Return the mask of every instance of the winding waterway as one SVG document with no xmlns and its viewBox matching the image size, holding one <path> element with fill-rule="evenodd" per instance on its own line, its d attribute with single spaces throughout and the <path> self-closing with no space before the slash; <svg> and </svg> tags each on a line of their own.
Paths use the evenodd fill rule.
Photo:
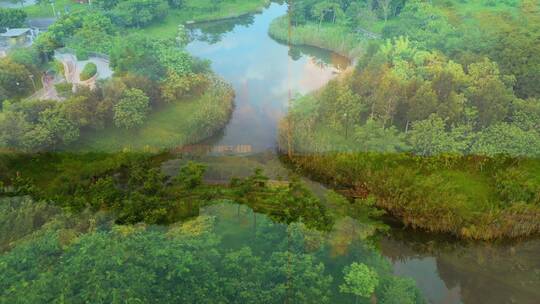
<svg viewBox="0 0 540 304">
<path fill-rule="evenodd" d="M 199 39 L 188 45 L 188 51 L 199 57 L 212 61 L 212 70 L 233 85 L 237 95 L 235 101 L 236 109 L 221 138 L 217 141 L 216 145 L 250 145 L 254 152 L 276 149 L 277 123 L 285 114 L 288 104 L 289 97 L 310 92 L 323 86 L 338 73 L 339 69 L 347 66 L 348 59 L 316 48 L 296 48 L 292 51 L 286 46 L 278 43 L 270 38 L 267 33 L 270 22 L 286 12 L 285 6 L 272 5 L 261 14 L 246 17 L 236 20 L 239 24 L 229 32 L 218 35 L 219 31 L 227 30 L 235 20 L 229 20 L 201 25 L 194 33 Z M 212 37 L 203 33 L 214 33 Z"/>
<path fill-rule="evenodd" d="M 304 94 L 320 88 L 348 65 L 348 59 L 319 49 L 306 47 L 290 48 L 271 39 L 267 33 L 270 21 L 286 13 L 286 6 L 273 4 L 259 14 L 236 19 L 193 26 L 193 34 L 198 38 L 187 46 L 189 52 L 199 57 L 211 60 L 213 70 L 234 86 L 236 93 L 235 109 L 230 122 L 220 135 L 211 141 L 213 146 L 249 146 L 248 152 L 261 153 L 266 156 L 254 160 L 256 164 L 268 164 L 277 171 L 283 171 L 275 155 L 278 122 L 286 112 L 290 98 L 298 94 Z M 540 240 L 528 240 L 520 242 L 495 244 L 477 243 L 465 243 L 395 227 L 389 237 L 382 237 L 379 245 L 381 252 L 392 263 L 395 274 L 412 277 L 417 283 L 429 303 L 453 304 L 460 303 L 540 303 Z M 238 166 L 242 166 L 253 160 L 245 157 Z M 224 162 L 221 158 L 218 163 Z"/>
</svg>

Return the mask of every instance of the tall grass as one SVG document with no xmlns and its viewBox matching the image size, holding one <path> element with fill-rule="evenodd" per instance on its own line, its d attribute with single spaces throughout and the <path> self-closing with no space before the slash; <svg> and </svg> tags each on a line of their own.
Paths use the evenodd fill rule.
<svg viewBox="0 0 540 304">
<path fill-rule="evenodd" d="M 486 240 L 523 237 L 540 234 L 540 182 L 535 179 L 536 173 L 535 168 L 540 164 L 540 160 L 507 158 L 492 158 L 476 156 L 443 155 L 431 157 L 423 157 L 406 154 L 360 153 L 323 153 L 307 155 L 294 155 L 286 160 L 301 172 L 336 189 L 345 191 L 352 197 L 361 198 L 371 195 L 375 197 L 378 205 L 409 226 L 439 233 L 448 233 L 467 239 Z M 532 194 L 526 202 L 519 196 L 507 196 L 502 189 L 509 183 L 520 193 L 530 192 Z M 506 176 L 509 171 L 516 171 L 526 178 L 519 180 Z"/>
<path fill-rule="evenodd" d="M 307 24 L 299 26 L 295 26 L 291 28 L 291 35 L 289 38 L 289 22 L 287 16 L 283 16 L 276 19 L 272 22 L 269 28 L 269 35 L 274 39 L 285 42 L 289 42 L 294 45 L 308 45 L 330 50 L 347 57 L 352 58 L 356 58 L 362 54 L 366 41 L 362 36 L 352 33 L 344 26 L 336 24 L 324 24 L 320 27 L 315 24 Z"/>
</svg>

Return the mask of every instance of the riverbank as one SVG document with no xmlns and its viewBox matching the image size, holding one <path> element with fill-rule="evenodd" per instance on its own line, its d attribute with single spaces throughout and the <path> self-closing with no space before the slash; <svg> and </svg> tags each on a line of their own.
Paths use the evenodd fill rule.
<svg viewBox="0 0 540 304">
<path fill-rule="evenodd" d="M 128 150 L 132 151 L 160 151 L 164 149 L 182 146 L 199 142 L 211 137 L 227 125 L 233 110 L 235 93 L 231 86 L 219 79 L 216 85 L 212 85 L 203 95 L 190 100 L 183 100 L 170 104 L 164 105 L 150 113 L 145 123 L 139 128 L 127 130 L 113 127 L 102 130 L 83 133 L 78 141 L 65 150 L 111 152 Z"/>
<path fill-rule="evenodd" d="M 352 199 L 374 198 L 377 205 L 407 226 L 435 233 L 447 233 L 463 239 L 486 240 L 529 237 L 540 233 L 540 160 L 526 157 L 480 156 L 461 156 L 457 154 L 445 153 L 428 156 L 421 156 L 399 151 L 407 145 L 404 137 L 391 128 L 382 131 L 372 123 L 360 127 L 351 125 L 344 128 L 337 128 L 331 124 L 332 117 L 322 115 L 319 109 L 333 109 L 321 101 L 326 98 L 332 102 L 337 99 L 327 89 L 336 87 L 335 81 L 323 89 L 295 100 L 292 108 L 282 122 L 280 130 L 279 143 L 283 161 L 300 174 L 346 194 Z M 347 82 L 347 74 L 340 82 Z"/>
<path fill-rule="evenodd" d="M 160 38 L 173 38 L 177 34 L 178 24 L 193 24 L 232 19 L 242 17 L 251 14 L 262 12 L 264 8 L 270 4 L 270 0 L 259 0 L 239 1 L 225 2 L 218 4 L 218 7 L 212 9 L 213 5 L 210 1 L 191 0 L 185 1 L 185 8 L 178 10 L 171 10 L 164 20 L 161 22 L 153 24 L 143 29 L 137 29 L 136 32 L 149 37 Z"/>
<path fill-rule="evenodd" d="M 348 194 L 351 198 L 374 199 L 378 207 L 383 208 L 406 225 L 436 233 L 447 233 L 464 239 L 487 240 L 525 237 L 540 234 L 540 162 L 534 152 L 536 134 L 531 133 L 523 137 L 531 144 L 520 146 L 518 140 L 511 136 L 501 143 L 499 139 L 492 143 L 490 129 L 468 132 L 457 138 L 458 130 L 446 137 L 445 122 L 441 120 L 440 134 L 433 134 L 439 118 L 436 113 L 428 119 L 414 117 L 425 105 L 416 104 L 421 93 L 403 93 L 415 86 L 405 77 L 398 77 L 403 62 L 384 61 L 385 52 L 393 52 L 400 47 L 415 52 L 407 39 L 399 38 L 392 45 L 372 56 L 368 54 L 360 61 L 362 67 L 317 91 L 295 99 L 280 127 L 279 144 L 287 162 L 300 173 Z M 291 44 L 309 44 L 333 50 L 344 49 L 339 43 L 339 32 L 332 33 L 328 29 L 337 29 L 333 25 L 321 27 L 319 36 L 313 35 L 319 31 L 316 25 L 309 24 L 292 28 Z M 425 81 L 436 103 L 433 113 L 444 107 L 445 98 L 426 80 L 438 77 L 421 75 L 425 63 L 410 63 L 418 72 L 418 79 Z M 288 35 L 288 21 L 283 17 L 272 23 L 270 34 Z M 476 98 L 460 91 L 469 103 Z M 509 126 L 518 133 L 527 131 L 517 126 Z M 485 146 L 486 137 L 492 146 Z M 481 62 L 469 67 L 479 66 L 487 62 Z M 518 147 L 511 151 L 507 146 Z M 386 74 L 388 67 L 392 72 Z"/>
<path fill-rule="evenodd" d="M 367 40 L 359 35 L 350 32 L 346 27 L 335 24 L 325 24 L 319 27 L 318 25 L 310 23 L 304 25 L 294 26 L 289 32 L 289 22 L 287 16 L 282 16 L 272 21 L 269 28 L 268 33 L 273 39 L 294 45 L 306 45 L 326 49 L 352 59 L 359 57 L 363 53 Z"/>
<path fill-rule="evenodd" d="M 448 233 L 464 239 L 489 240 L 508 238 L 519 238 L 540 234 L 540 199 L 537 192 L 540 187 L 540 161 L 532 159 L 500 158 L 443 155 L 434 157 L 422 157 L 406 154 L 352 153 L 336 153 L 284 156 L 285 161 L 313 180 L 323 183 L 346 194 L 353 199 L 375 198 L 377 206 L 384 209 L 408 226 L 436 233 Z"/>
<path fill-rule="evenodd" d="M 166 29 L 173 24 L 175 29 L 179 23 L 192 22 L 203 22 L 220 20 L 238 17 L 251 13 L 261 12 L 270 2 L 270 0 L 242 0 L 222 2 L 216 2 L 208 0 L 185 0 L 182 9 L 171 9 L 169 13 L 162 23 L 151 26 L 156 28 L 154 35 L 160 32 L 157 28 Z M 54 13 L 60 15 L 88 8 L 87 4 L 80 4 L 70 0 L 54 0 L 54 6 L 49 4 L 32 4 L 24 6 L 23 10 L 27 13 L 30 18 L 47 17 L 54 17 Z"/>
</svg>

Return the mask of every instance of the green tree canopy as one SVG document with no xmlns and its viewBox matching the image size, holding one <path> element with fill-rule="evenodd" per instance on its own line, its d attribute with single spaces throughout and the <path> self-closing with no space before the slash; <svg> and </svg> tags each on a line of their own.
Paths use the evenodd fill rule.
<svg viewBox="0 0 540 304">
<path fill-rule="evenodd" d="M 123 94 L 122 98 L 114 107 L 114 122 L 117 127 L 121 128 L 130 129 L 142 125 L 145 121 L 147 113 L 149 109 L 149 98 L 144 93 L 144 92 L 138 89 L 128 89 Z"/>
<path fill-rule="evenodd" d="M 4 32 L 8 28 L 15 28 L 22 27 L 26 20 L 27 16 L 26 12 L 20 9 L 12 9 L 0 8 L 0 32 Z"/>
<path fill-rule="evenodd" d="M 348 266 L 344 270 L 344 283 L 340 285 L 340 291 L 343 293 L 348 293 L 353 295 L 357 297 L 361 297 L 368 298 L 373 295 L 374 292 L 379 283 L 379 279 L 377 273 L 364 264 L 355 262 Z"/>
</svg>

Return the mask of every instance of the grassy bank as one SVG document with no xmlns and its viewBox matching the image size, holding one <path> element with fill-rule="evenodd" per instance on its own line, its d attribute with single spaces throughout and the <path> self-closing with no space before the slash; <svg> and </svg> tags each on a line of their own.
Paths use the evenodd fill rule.
<svg viewBox="0 0 540 304">
<path fill-rule="evenodd" d="M 345 26 L 334 24 L 324 24 L 319 28 L 318 24 L 310 23 L 293 27 L 290 32 L 290 39 L 289 36 L 289 22 L 287 16 L 283 16 L 276 19 L 272 22 L 269 28 L 269 35 L 273 38 L 285 42 L 289 42 L 294 45 L 308 45 L 330 50 L 347 57 L 354 58 L 362 54 L 366 40 L 359 35 L 351 33 Z"/>
<path fill-rule="evenodd" d="M 433 156 L 419 156 L 409 153 L 387 152 L 399 146 L 402 139 L 396 134 L 392 136 L 375 128 L 363 127 L 362 132 L 371 132 L 377 135 L 363 137 L 358 128 L 335 128 L 330 125 L 328 116 L 323 116 L 315 109 L 322 107 L 321 94 L 326 94 L 324 90 L 298 99 L 280 127 L 279 145 L 285 153 L 291 148 L 292 154 L 283 159 L 301 174 L 345 193 L 350 197 L 357 199 L 374 198 L 377 206 L 384 209 L 408 226 L 438 233 L 448 233 L 465 239 L 488 240 L 507 238 L 519 238 L 540 233 L 540 159 L 513 157 L 462 156 L 453 154 L 440 154 Z M 289 122 L 294 126 L 289 128 Z"/>
<path fill-rule="evenodd" d="M 161 22 L 153 24 L 143 29 L 133 30 L 149 37 L 166 38 L 173 38 L 177 33 L 178 25 L 190 22 L 206 22 L 239 17 L 251 13 L 259 12 L 271 2 L 268 0 L 238 0 L 221 2 L 215 6 L 211 0 L 185 0 L 185 7 L 179 10 L 171 10 L 165 19 Z"/>
<path fill-rule="evenodd" d="M 430 52 L 416 48 L 415 43 L 405 38 L 398 38 L 378 47 L 370 45 L 370 52 L 359 59 L 354 71 L 328 83 L 326 87 L 314 93 L 297 98 L 281 125 L 279 141 L 282 151 L 286 152 L 293 166 L 314 179 L 349 193 L 352 198 L 373 198 L 379 207 L 383 208 L 407 225 L 435 232 L 449 233 L 459 237 L 485 240 L 523 237 L 540 233 L 540 137 L 536 128 L 518 124 L 521 113 L 540 113 L 520 107 L 533 107 L 537 101 L 520 100 L 514 93 L 512 86 L 505 82 L 497 63 L 484 59 L 462 64 L 445 57 L 437 51 Z M 492 87 L 482 92 L 474 88 L 486 86 L 491 80 L 497 81 L 500 90 L 488 104 L 478 103 L 494 93 Z M 309 40 L 310 30 L 304 33 L 293 28 L 293 43 Z M 486 120 L 498 101 L 501 105 L 501 116 Z M 461 97 L 452 111 L 447 109 L 452 95 Z M 453 86 L 447 78 L 463 80 L 463 86 Z M 539 118 L 531 115 L 527 122 L 536 127 Z M 487 72 L 481 77 L 477 77 L 476 68 Z M 474 108 L 477 113 L 469 116 L 468 108 Z M 461 72 L 447 77 L 450 70 Z M 286 28 L 282 20 L 281 24 L 282 34 Z M 489 73 L 487 66 L 494 67 Z M 312 26 L 311 33 L 318 29 Z M 309 25 L 300 28 L 309 29 Z"/>
<path fill-rule="evenodd" d="M 145 124 L 139 128 L 127 130 L 113 127 L 98 131 L 82 134 L 80 140 L 67 150 L 86 151 L 103 151 L 108 152 L 126 150 L 134 150 L 138 151 L 145 150 L 150 151 L 176 147 L 200 141 L 213 135 L 219 130 L 225 126 L 228 121 L 233 108 L 234 92 L 230 86 L 222 82 L 222 86 L 214 86 L 198 98 L 166 105 L 153 111 L 148 117 Z"/>
<path fill-rule="evenodd" d="M 178 24 L 192 21 L 196 22 L 213 21 L 217 20 L 238 17 L 250 13 L 254 13 L 262 10 L 262 8 L 269 4 L 270 0 L 238 0 L 218 2 L 210 0 L 184 0 L 184 6 L 180 9 L 170 9 L 166 18 L 160 22 L 142 30 L 142 32 L 155 37 L 161 37 L 172 38 L 176 33 Z M 49 4 L 38 4 L 29 6 L 23 8 L 30 18 L 54 17 L 53 6 Z M 82 5 L 71 0 L 54 0 L 54 9 L 57 14 L 61 14 L 70 13 L 76 10 L 90 8 L 86 5 Z M 140 28 L 135 31 L 141 31 Z"/>
<path fill-rule="evenodd" d="M 54 11 L 57 15 L 75 11 L 76 10 L 84 9 L 85 6 L 71 0 L 54 0 L 50 2 L 55 4 L 53 10 L 53 5 L 44 3 L 45 4 L 38 4 L 24 7 L 23 10 L 27 13 L 29 18 L 47 18 L 54 17 Z"/>
<path fill-rule="evenodd" d="M 302 172 L 314 179 L 346 192 L 350 197 L 359 198 L 374 196 L 378 206 L 385 209 L 398 218 L 406 225 L 434 232 L 450 233 L 463 238 L 485 240 L 523 237 L 540 233 L 540 161 L 529 159 L 495 158 L 444 155 L 426 158 L 405 154 L 353 153 L 332 153 L 328 154 L 296 155 L 287 160 Z"/>
</svg>

